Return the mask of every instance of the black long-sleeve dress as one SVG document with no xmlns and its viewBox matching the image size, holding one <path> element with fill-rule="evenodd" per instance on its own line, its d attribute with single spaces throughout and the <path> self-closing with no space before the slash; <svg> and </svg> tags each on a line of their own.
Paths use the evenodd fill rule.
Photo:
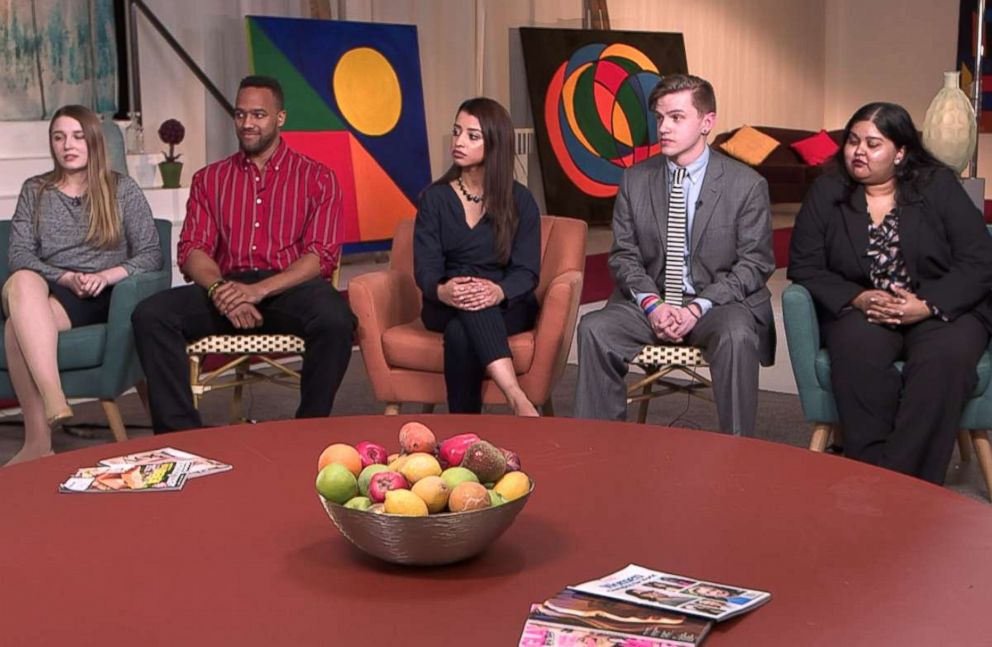
<svg viewBox="0 0 992 647">
<path fill-rule="evenodd" d="M 473 228 L 468 226 L 462 204 L 453 188 L 448 184 L 432 185 L 421 194 L 414 235 L 414 277 L 423 294 L 422 320 L 427 329 L 445 333 L 445 371 L 450 412 L 477 412 L 481 410 L 481 387 L 487 365 L 496 360 L 511 356 L 507 339 L 511 335 L 531 329 L 536 318 L 538 307 L 534 291 L 540 280 L 541 229 L 539 209 L 532 195 L 523 185 L 514 182 L 513 195 L 518 221 L 508 262 L 501 265 L 496 255 L 493 230 L 488 216 L 484 216 Z M 498 283 L 506 298 L 498 305 L 474 313 L 450 307 L 438 300 L 437 291 L 439 285 L 456 276 L 480 277 Z"/>
</svg>

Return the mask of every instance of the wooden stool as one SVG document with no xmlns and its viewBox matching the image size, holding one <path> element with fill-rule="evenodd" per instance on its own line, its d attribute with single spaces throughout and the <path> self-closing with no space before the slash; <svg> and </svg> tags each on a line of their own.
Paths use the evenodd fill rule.
<svg viewBox="0 0 992 647">
<path fill-rule="evenodd" d="M 232 424 L 245 421 L 242 414 L 242 391 L 244 385 L 264 381 L 292 388 L 299 388 L 300 374 L 268 356 L 274 354 L 300 355 L 305 349 L 303 339 L 293 335 L 265 334 L 247 334 L 243 335 L 210 335 L 187 345 L 190 364 L 190 383 L 195 407 L 199 408 L 200 399 L 210 390 L 228 388 L 234 388 L 229 418 Z M 205 356 L 212 354 L 235 356 L 220 367 L 208 372 L 202 372 L 202 363 Z M 253 357 L 280 371 L 274 375 L 266 374 L 252 368 L 250 364 Z M 233 369 L 236 373 L 233 379 L 220 379 L 223 374 Z"/>
<path fill-rule="evenodd" d="M 638 423 L 645 423 L 650 399 L 678 392 L 698 397 L 713 402 L 713 397 L 701 390 L 711 387 L 711 380 L 699 374 L 695 369 L 708 367 L 708 363 L 704 360 L 700 349 L 692 346 L 672 345 L 646 345 L 630 363 L 645 370 L 645 377 L 628 387 L 627 396 L 627 405 L 639 401 Z M 680 373 L 691 380 L 689 384 L 679 384 L 666 379 L 674 372 Z M 654 392 L 653 388 L 657 384 L 665 389 Z"/>
</svg>

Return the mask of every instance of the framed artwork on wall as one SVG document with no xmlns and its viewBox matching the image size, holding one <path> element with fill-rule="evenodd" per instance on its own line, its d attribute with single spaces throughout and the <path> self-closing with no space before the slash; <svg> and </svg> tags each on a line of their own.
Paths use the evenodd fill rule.
<svg viewBox="0 0 992 647">
<path fill-rule="evenodd" d="M 613 204 L 623 170 L 660 152 L 654 117 L 647 104 L 648 97 L 663 75 L 688 72 L 683 34 L 615 31 L 519 28 L 548 214 L 581 218 L 591 223 L 609 223 Z"/>
<path fill-rule="evenodd" d="M 247 26 L 252 72 L 278 78 L 284 90 L 288 118 L 281 134 L 290 147 L 331 167 L 342 186 L 344 195 L 345 241 L 351 243 L 391 239 L 397 221 L 415 216 L 418 193 L 431 182 L 418 38 L 415 26 L 374 23 L 247 16 Z"/>
</svg>

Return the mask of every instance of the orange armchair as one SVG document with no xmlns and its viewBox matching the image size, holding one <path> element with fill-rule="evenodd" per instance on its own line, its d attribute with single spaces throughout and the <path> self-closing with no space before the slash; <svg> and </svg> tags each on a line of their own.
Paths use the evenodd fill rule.
<svg viewBox="0 0 992 647">
<path fill-rule="evenodd" d="M 422 403 L 428 412 L 438 403 L 447 402 L 443 371 L 443 335 L 425 329 L 420 319 L 422 296 L 413 276 L 413 219 L 398 223 L 394 237 L 389 270 L 365 274 L 352 279 L 348 284 L 349 303 L 358 320 L 358 337 L 366 370 L 376 398 L 387 404 L 385 414 L 399 414 L 401 403 L 408 402 Z M 569 218 L 541 216 L 541 274 L 536 293 L 540 308 L 534 330 L 509 337 L 513 363 L 522 389 L 536 406 L 543 406 L 545 415 L 553 415 L 551 392 L 564 369 L 575 327 L 583 279 L 587 226 L 585 222 Z M 487 404 L 505 403 L 505 399 L 497 386 L 488 378 L 483 385 L 483 402 Z"/>
</svg>

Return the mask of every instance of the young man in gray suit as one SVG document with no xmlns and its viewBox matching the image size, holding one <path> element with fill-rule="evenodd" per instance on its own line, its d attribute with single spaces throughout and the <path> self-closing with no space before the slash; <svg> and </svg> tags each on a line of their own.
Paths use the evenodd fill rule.
<svg viewBox="0 0 992 647">
<path fill-rule="evenodd" d="M 583 316 L 578 329 L 579 373 L 575 403 L 575 417 L 624 420 L 626 416 L 625 378 L 630 360 L 647 344 L 686 344 L 699 347 L 710 366 L 721 431 L 739 435 L 753 436 L 756 412 L 759 364 L 770 365 L 774 358 L 775 328 L 766 281 L 775 269 L 767 182 L 752 169 L 709 148 L 705 139 L 716 123 L 716 101 L 711 84 L 692 75 L 667 75 L 650 94 L 649 103 L 655 113 L 661 153 L 625 171 L 615 203 L 612 226 L 615 240 L 608 261 L 617 286 L 604 309 Z"/>
</svg>

